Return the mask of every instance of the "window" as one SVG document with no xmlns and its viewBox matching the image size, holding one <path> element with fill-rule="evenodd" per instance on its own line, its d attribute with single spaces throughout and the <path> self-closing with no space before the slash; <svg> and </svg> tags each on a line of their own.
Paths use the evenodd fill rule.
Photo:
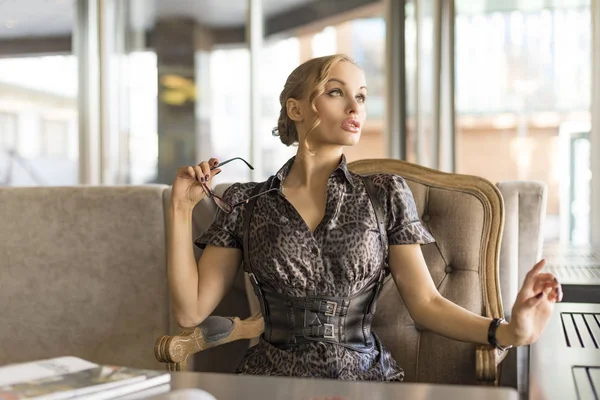
<svg viewBox="0 0 600 400">
<path fill-rule="evenodd" d="M 67 156 L 68 140 L 68 124 L 66 121 L 56 120 L 42 120 L 40 156 L 63 158 Z"/>
<path fill-rule="evenodd" d="M 586 129 L 569 129 L 572 125 L 590 126 L 591 48 L 592 31 L 590 2 L 586 0 L 571 2 L 554 2 L 554 7 L 544 6 L 545 2 L 518 2 L 518 8 L 514 8 L 515 3 L 496 0 L 481 1 L 459 0 L 457 4 L 456 29 L 456 147 L 457 173 L 481 175 L 493 182 L 504 180 L 541 180 L 548 184 L 548 199 L 544 241 L 585 244 L 589 236 L 589 184 L 590 171 L 589 148 Z"/>
<path fill-rule="evenodd" d="M 17 115 L 12 113 L 0 112 L 0 150 L 6 152 L 16 150 L 17 144 Z"/>
<path fill-rule="evenodd" d="M 8 166 L 5 174 L 0 170 L 0 177 L 7 185 L 16 186 L 47 185 L 74 185 L 78 183 L 78 121 L 77 98 L 78 89 L 77 80 L 77 59 L 74 55 L 32 56 L 27 57 L 7 58 L 0 59 L 0 100 L 5 110 L 10 110 L 15 114 L 7 116 L 0 111 L 0 153 L 9 146 L 17 151 L 7 164 L 0 162 L 0 169 Z"/>
</svg>

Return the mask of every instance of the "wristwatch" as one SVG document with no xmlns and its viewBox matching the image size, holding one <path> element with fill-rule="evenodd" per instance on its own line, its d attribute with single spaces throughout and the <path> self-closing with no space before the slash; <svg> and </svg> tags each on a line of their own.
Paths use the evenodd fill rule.
<svg viewBox="0 0 600 400">
<path fill-rule="evenodd" d="M 500 346 L 497 342 L 496 335 L 496 331 L 498 327 L 501 323 L 506 321 L 502 318 L 494 318 L 491 322 L 488 331 L 488 343 L 493 347 L 494 347 L 499 350 L 504 351 L 514 347 L 511 345 L 504 347 Z"/>
</svg>

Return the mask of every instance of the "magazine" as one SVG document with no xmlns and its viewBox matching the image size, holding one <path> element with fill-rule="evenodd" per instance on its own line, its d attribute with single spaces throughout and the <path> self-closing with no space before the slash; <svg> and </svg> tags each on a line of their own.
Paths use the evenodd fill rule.
<svg viewBox="0 0 600 400">
<path fill-rule="evenodd" d="M 200 389 L 191 389 L 179 389 L 160 394 L 152 393 L 155 395 L 150 397 L 142 395 L 147 391 L 140 393 L 140 397 L 137 397 L 137 393 L 132 396 L 127 396 L 127 400 L 137 400 L 141 399 L 152 400 L 217 400 L 213 395 L 204 390 Z"/>
<path fill-rule="evenodd" d="M 69 356 L 24 363 L 0 366 L 0 400 L 32 399 L 47 400 L 58 400 L 84 397 L 91 400 L 100 400 L 118 397 L 170 382 L 170 374 L 165 371 L 149 370 L 109 365 L 100 365 L 75 357 Z"/>
</svg>

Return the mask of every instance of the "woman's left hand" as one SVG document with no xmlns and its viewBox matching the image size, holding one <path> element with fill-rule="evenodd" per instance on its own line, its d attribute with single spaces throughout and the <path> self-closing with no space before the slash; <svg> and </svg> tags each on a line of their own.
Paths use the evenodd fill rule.
<svg viewBox="0 0 600 400">
<path fill-rule="evenodd" d="M 512 309 L 511 320 L 509 326 L 512 332 L 514 341 L 513 345 L 527 345 L 533 343 L 540 337 L 548 322 L 554 308 L 554 304 L 561 301 L 563 296 L 561 285 L 553 274 L 549 273 L 540 273 L 545 264 L 545 260 L 541 260 L 527 273 L 522 287 L 518 294 Z"/>
</svg>

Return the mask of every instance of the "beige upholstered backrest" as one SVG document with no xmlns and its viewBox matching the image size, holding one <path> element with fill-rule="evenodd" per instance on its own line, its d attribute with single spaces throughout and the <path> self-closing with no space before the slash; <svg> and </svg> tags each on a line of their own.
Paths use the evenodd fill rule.
<svg viewBox="0 0 600 400">
<path fill-rule="evenodd" d="M 397 160 L 362 160 L 350 164 L 349 168 L 359 174 L 394 173 L 404 177 L 413 193 L 420 218 L 435 238 L 437 243 L 421 246 L 434 282 L 443 296 L 461 306 L 478 314 L 497 317 L 503 315 L 498 275 L 498 262 L 503 223 L 503 205 L 501 195 L 495 186 L 482 178 L 445 173 Z M 373 322 L 373 328 L 385 345 L 404 369 L 406 381 L 445 383 L 476 384 L 475 365 L 475 345 L 449 340 L 416 327 L 408 313 L 393 281 L 389 279 L 384 286 Z"/>
<path fill-rule="evenodd" d="M 528 271 L 541 258 L 544 239 L 543 229 L 546 213 L 548 190 L 546 183 L 539 181 L 501 181 L 496 184 L 502 195 L 505 207 L 505 221 L 503 239 L 500 257 L 500 272 L 502 296 L 505 313 L 509 321 L 514 301 Z M 528 385 L 529 346 L 523 346 L 511 351 L 502 364 L 502 375 L 501 384 L 518 388 L 520 393 L 527 393 Z"/>
<path fill-rule="evenodd" d="M 500 275 L 501 279 L 502 296 L 504 301 L 505 314 L 510 318 L 511 309 L 519 289 L 523 284 L 526 273 L 542 258 L 543 238 L 543 227 L 546 213 L 547 199 L 547 186 L 544 182 L 536 181 L 501 181 L 496 184 L 502 195 L 504 202 L 506 214 L 504 229 L 503 243 L 500 255 L 500 265 L 510 266 L 513 268 L 503 268 Z"/>
<path fill-rule="evenodd" d="M 166 187 L 162 185 L 112 187 L 100 186 L 13 188 L 0 188 L 0 350 L 0 364 L 19 362 L 69 355 L 81 357 L 94 362 L 148 368 L 164 369 L 154 357 L 153 349 L 156 338 L 171 331 L 170 308 L 166 275 L 166 250 L 163 193 Z"/>
</svg>

